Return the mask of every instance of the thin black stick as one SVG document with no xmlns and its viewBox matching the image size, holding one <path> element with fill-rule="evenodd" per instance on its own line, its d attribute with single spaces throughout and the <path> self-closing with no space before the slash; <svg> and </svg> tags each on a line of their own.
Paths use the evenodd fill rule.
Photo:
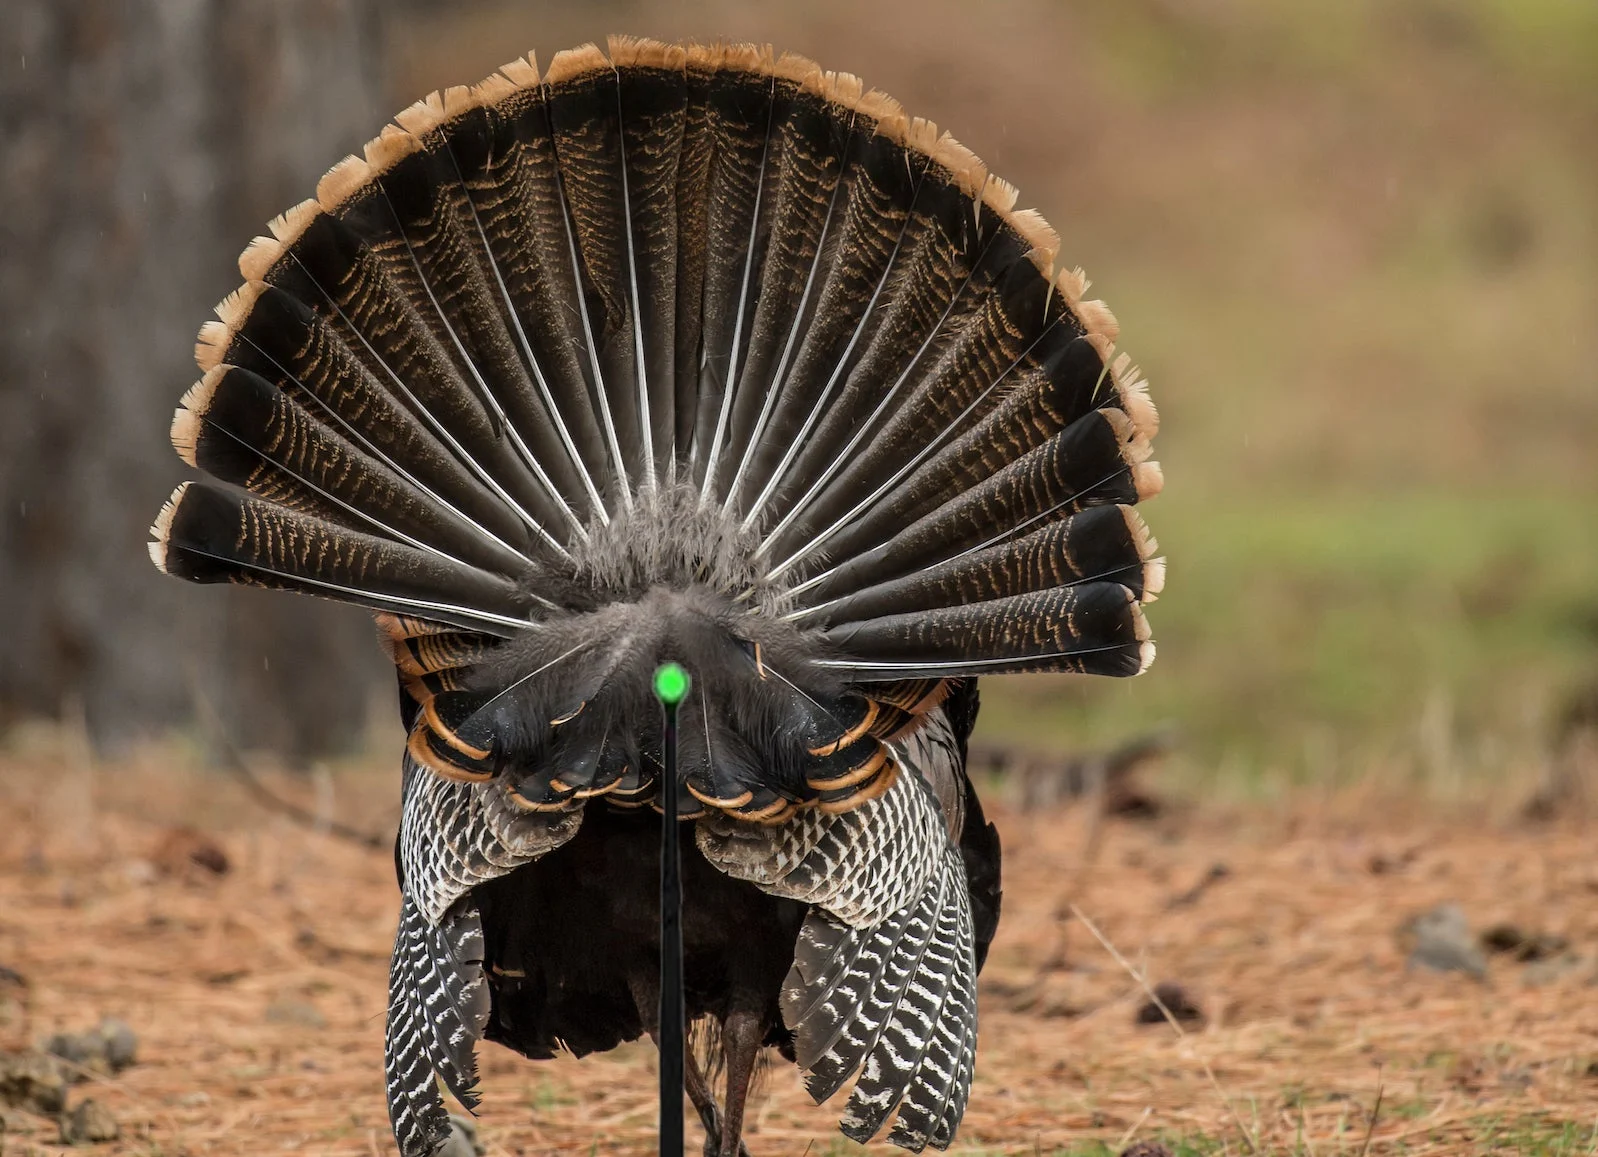
<svg viewBox="0 0 1598 1157">
<path fill-rule="evenodd" d="M 681 863 L 677 777 L 678 709 L 686 687 L 686 676 L 672 663 L 656 673 L 656 690 L 664 708 L 661 856 L 659 1054 L 659 1157 L 681 1157 L 684 1145 L 684 1092 L 685 1018 L 683 983 L 682 906 Z M 671 680 L 671 671 L 682 677 L 680 686 Z"/>
</svg>

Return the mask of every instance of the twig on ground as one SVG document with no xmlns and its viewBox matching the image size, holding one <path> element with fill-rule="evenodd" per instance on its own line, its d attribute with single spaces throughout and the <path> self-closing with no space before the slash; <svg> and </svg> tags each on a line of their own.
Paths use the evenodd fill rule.
<svg viewBox="0 0 1598 1157">
<path fill-rule="evenodd" d="M 1231 876 L 1231 870 L 1225 862 L 1215 861 L 1206 872 L 1193 886 L 1169 900 L 1166 905 L 1166 911 L 1173 911 L 1195 905 L 1211 887 Z"/>
<path fill-rule="evenodd" d="M 1112 1148 L 1117 1152 L 1125 1149 L 1138 1131 L 1152 1113 L 1152 1105 L 1145 1106 L 1140 1115 L 1116 1142 Z"/>
<path fill-rule="evenodd" d="M 168 1110 L 136 1092 L 125 1083 L 99 1071 L 56 1054 L 51 1054 L 51 1058 L 58 1066 L 75 1074 L 81 1080 L 107 1088 L 121 1094 L 136 1106 L 146 1111 L 153 1118 L 163 1119 L 170 1128 L 178 1132 L 178 1123 Z"/>
<path fill-rule="evenodd" d="M 1068 906 L 1072 915 L 1081 922 L 1121 968 L 1128 973 L 1160 1011 L 1181 1040 L 1186 1041 L 1188 1037 L 1175 1016 L 1166 1006 L 1146 979 L 1118 950 L 1088 917 L 1074 903 Z M 1210 1084 L 1231 1117 L 1250 1152 L 1258 1156 L 1261 1152 L 1249 1130 L 1245 1125 L 1232 1102 L 1220 1085 L 1206 1058 L 1200 1053 L 1198 1059 Z"/>
<path fill-rule="evenodd" d="M 223 757 L 223 762 L 261 806 L 316 831 L 329 834 L 373 850 L 385 850 L 389 845 L 389 837 L 369 833 L 326 816 L 320 815 L 278 795 L 267 786 L 249 765 L 243 754 L 233 742 L 219 713 L 200 687 L 198 679 L 191 678 L 191 693 L 202 717 L 202 722 Z"/>
<path fill-rule="evenodd" d="M 1378 1068 L 1378 1082 L 1375 1100 L 1360 1153 L 1360 1157 L 1367 1157 L 1379 1116 L 1383 1098 L 1384 1087 L 1380 1071 Z"/>
</svg>

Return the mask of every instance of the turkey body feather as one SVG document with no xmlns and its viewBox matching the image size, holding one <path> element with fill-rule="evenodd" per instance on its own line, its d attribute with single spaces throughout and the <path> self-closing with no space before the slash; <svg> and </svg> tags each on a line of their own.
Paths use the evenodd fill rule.
<svg viewBox="0 0 1598 1157">
<path fill-rule="evenodd" d="M 797 1062 L 818 1100 L 856 1079 L 842 1127 L 916 1150 L 949 1145 L 962 1115 L 976 1054 L 975 976 L 997 925 L 1000 850 L 963 768 L 980 674 L 1037 671 L 1135 675 L 1154 657 L 1144 613 L 1165 572 L 1134 505 L 1161 487 L 1149 450 L 1158 416 L 1079 271 L 1053 272 L 1056 235 L 958 142 L 852 78 L 754 46 L 682 46 L 618 39 L 557 55 L 543 73 L 529 58 L 413 105 L 243 253 L 243 284 L 199 335 L 200 378 L 173 419 L 173 445 L 211 479 L 183 484 L 156 519 L 151 557 L 179 577 L 290 589 L 371 607 L 398 672 L 407 737 L 398 861 L 404 904 L 390 984 L 388 1095 L 402 1153 L 429 1154 L 447 1125 L 435 1078 L 474 1104 L 476 1040 L 493 1039 L 534 1057 L 602 1049 L 652 1030 L 649 994 L 658 955 L 654 825 L 663 762 L 649 677 L 664 658 L 684 663 L 695 679 L 680 716 L 688 1012 L 722 1024 L 729 1077 L 727 1112 L 689 1078 L 717 1152 L 735 1154 L 752 1052 L 769 1043 Z"/>
</svg>

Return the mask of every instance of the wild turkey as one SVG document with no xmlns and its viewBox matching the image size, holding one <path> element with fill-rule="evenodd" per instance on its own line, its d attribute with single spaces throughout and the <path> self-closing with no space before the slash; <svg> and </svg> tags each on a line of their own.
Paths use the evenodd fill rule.
<svg viewBox="0 0 1598 1157">
<path fill-rule="evenodd" d="M 965 1111 L 977 1037 L 975 980 L 998 922 L 999 844 L 963 768 L 981 675 L 1004 672 L 1140 673 L 1155 653 L 1140 605 L 1160 590 L 1164 566 L 1132 505 L 1160 489 L 1149 451 L 1157 415 L 1079 272 L 1052 273 L 1057 236 L 962 145 L 853 78 L 762 47 L 614 41 L 557 54 L 543 74 L 529 58 L 415 104 L 244 251 L 240 287 L 199 334 L 200 381 L 184 397 L 171 431 L 180 456 L 216 479 L 181 485 L 153 525 L 152 558 L 168 574 L 307 592 L 371 607 L 398 672 L 407 741 L 397 865 L 404 900 L 391 971 L 386 1080 L 394 1130 L 404 1155 L 429 1154 L 448 1126 L 435 1075 L 467 1107 L 476 1104 L 475 1042 L 492 1039 L 533 1058 L 606 1049 L 655 1029 L 660 742 L 650 678 L 660 660 L 680 660 L 695 680 L 681 719 L 687 1013 L 717 1026 L 728 1080 L 723 1112 L 692 1057 L 686 1082 L 716 1154 L 737 1154 L 750 1073 L 764 1045 L 796 1062 L 818 1103 L 857 1077 L 841 1121 L 846 1134 L 947 1148 Z"/>
</svg>

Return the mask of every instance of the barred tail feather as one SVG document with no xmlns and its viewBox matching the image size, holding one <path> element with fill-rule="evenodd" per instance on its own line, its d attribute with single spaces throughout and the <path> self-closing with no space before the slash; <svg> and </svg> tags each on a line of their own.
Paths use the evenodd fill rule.
<svg viewBox="0 0 1598 1157">
<path fill-rule="evenodd" d="M 698 845 L 710 863 L 773 894 L 812 903 L 796 945 L 794 962 L 780 994 L 783 1019 L 794 1033 L 795 1058 L 805 1075 L 806 1090 L 819 1104 L 857 1077 L 843 1120 L 844 1133 L 860 1141 L 871 1139 L 902 1102 L 909 1117 L 894 1139 L 909 1148 L 948 1144 L 960 1116 L 948 1108 L 969 1082 L 975 1027 L 976 946 L 965 864 L 927 779 L 933 762 L 953 757 L 953 748 L 936 742 L 918 754 L 898 753 L 913 768 L 877 799 L 836 817 L 805 812 L 786 824 L 756 832 L 715 824 L 702 825 Z"/>
<path fill-rule="evenodd" d="M 837 1023 L 823 1040 L 814 1041 L 805 1080 L 807 1091 L 819 1104 L 859 1072 L 869 1056 L 876 1055 L 878 1042 L 910 988 L 920 981 L 919 967 L 934 938 L 948 880 L 941 874 L 929 882 L 918 902 L 893 918 L 894 928 L 862 945 L 850 968 L 817 1011 L 835 1011 Z M 874 1079 L 900 1089 L 914 1069 L 900 1056 L 883 1072 L 880 1057 Z M 853 1096 L 844 1127 L 859 1108 Z M 876 1132 L 875 1126 L 866 1133 L 867 1139 Z"/>
<path fill-rule="evenodd" d="M 801 933 L 795 963 L 783 992 L 783 1017 L 796 1031 L 795 1058 L 805 1073 L 806 1089 L 817 1104 L 829 1098 L 851 1078 L 859 1076 L 844 1112 L 844 1134 L 862 1143 L 874 1137 L 897 1108 L 899 1115 L 891 1140 L 918 1153 L 925 1145 L 946 1148 L 958 1124 L 975 1044 L 975 944 L 964 869 L 958 850 L 950 846 L 938 857 L 939 867 L 914 901 L 871 928 L 854 928 L 820 910 L 810 914 Z"/>
<path fill-rule="evenodd" d="M 525 625 L 534 598 L 506 579 L 376 535 L 361 532 L 248 494 L 236 494 L 202 482 L 181 484 L 152 526 L 151 556 L 161 570 L 197 582 L 230 582 L 300 591 L 503 635 Z"/>
</svg>

